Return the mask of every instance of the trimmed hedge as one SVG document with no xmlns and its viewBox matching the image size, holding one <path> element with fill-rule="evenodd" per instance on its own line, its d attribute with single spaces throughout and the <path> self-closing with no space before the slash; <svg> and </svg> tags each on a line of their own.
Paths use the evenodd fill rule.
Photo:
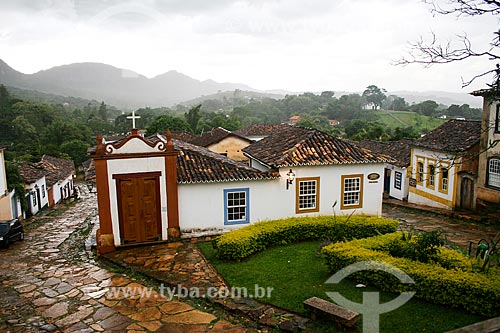
<svg viewBox="0 0 500 333">
<path fill-rule="evenodd" d="M 281 245 L 310 240 L 319 240 L 327 238 L 333 241 L 348 240 L 367 237 L 396 231 L 399 224 L 397 221 L 376 217 L 362 216 L 342 216 L 336 217 L 332 216 L 302 217 L 260 222 L 229 232 L 213 239 L 212 244 L 216 252 L 216 256 L 221 259 L 240 260 L 271 246 Z"/>
<path fill-rule="evenodd" d="M 416 291 L 415 296 L 435 303 L 462 308 L 470 312 L 491 317 L 500 315 L 500 271 L 492 268 L 489 273 L 472 272 L 470 259 L 456 251 L 442 248 L 440 252 L 438 261 L 446 263 L 452 267 L 447 269 L 438 263 L 423 263 L 404 258 L 393 257 L 384 251 L 384 246 L 395 239 L 402 236 L 400 232 L 386 235 L 351 241 L 337 243 L 326 246 L 322 249 L 326 262 L 331 271 L 335 272 L 347 266 L 357 262 L 369 260 L 379 261 L 399 268 L 414 280 L 415 284 L 402 284 L 394 277 L 382 271 L 363 271 L 353 274 L 353 278 L 357 281 L 375 286 L 382 290 L 399 293 L 403 291 Z"/>
</svg>

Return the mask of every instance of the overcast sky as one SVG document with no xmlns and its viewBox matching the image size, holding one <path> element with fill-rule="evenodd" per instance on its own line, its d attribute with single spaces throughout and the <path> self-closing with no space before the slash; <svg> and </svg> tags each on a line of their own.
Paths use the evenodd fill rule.
<svg viewBox="0 0 500 333">
<path fill-rule="evenodd" d="M 173 69 L 200 80 L 211 79 L 221 82 L 245 83 L 257 89 L 283 89 L 293 91 L 321 91 L 326 90 L 361 91 L 371 83 L 388 90 L 411 90 L 416 91 L 435 90 L 465 92 L 484 87 L 485 79 L 465 89 L 461 89 L 461 78 L 467 79 L 491 66 L 485 59 L 449 65 L 439 65 L 428 68 L 415 65 L 403 67 L 391 64 L 407 52 L 408 42 L 417 40 L 421 36 L 427 39 L 433 31 L 444 41 L 453 40 L 455 35 L 466 33 L 479 49 L 486 47 L 493 36 L 492 32 L 498 28 L 498 19 L 490 17 L 460 18 L 439 16 L 433 17 L 428 6 L 417 0 L 256 0 L 251 1 L 213 0 L 147 0 L 143 1 L 41 0 L 2 1 L 0 3 L 0 58 L 18 71 L 32 73 L 55 66 L 77 62 L 100 62 L 132 70 L 150 78 Z"/>
</svg>

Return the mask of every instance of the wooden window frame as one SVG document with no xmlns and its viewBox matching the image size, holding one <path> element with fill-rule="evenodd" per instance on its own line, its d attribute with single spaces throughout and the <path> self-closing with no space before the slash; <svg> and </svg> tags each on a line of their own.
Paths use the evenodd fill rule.
<svg viewBox="0 0 500 333">
<path fill-rule="evenodd" d="M 499 165 L 500 163 L 500 157 L 491 157 L 487 159 L 486 177 L 486 186 L 491 188 L 500 189 L 500 186 L 498 186 L 490 184 L 491 173 L 490 171 L 491 165 L 489 164 L 493 161 L 498 161 Z"/>
<path fill-rule="evenodd" d="M 417 156 L 416 166 L 415 171 L 415 177 L 417 184 L 422 185 L 423 185 L 425 177 L 424 178 L 425 168 L 425 160 L 423 157 Z M 422 170 L 421 171 L 419 167 L 420 165 L 422 166 Z"/>
<path fill-rule="evenodd" d="M 250 203 L 249 205 L 250 199 L 249 192 L 250 192 L 249 188 L 238 188 L 234 189 L 223 189 L 224 201 L 224 225 L 228 225 L 247 224 L 250 222 L 249 215 L 250 217 Z M 232 193 L 245 193 L 245 206 L 238 206 L 239 207 L 245 207 L 245 218 L 237 220 L 229 220 L 229 209 L 237 206 L 229 206 L 228 199 L 228 195 Z"/>
<path fill-rule="evenodd" d="M 426 179 L 426 187 L 433 190 L 435 189 L 436 181 L 436 160 L 430 159 L 428 159 L 427 164 L 427 177 L 425 177 Z M 432 167 L 433 171 L 432 173 L 431 169 Z M 431 181 L 432 179 L 432 183 L 431 185 Z"/>
<path fill-rule="evenodd" d="M 443 193 L 444 194 L 448 194 L 449 189 L 450 171 L 449 166 L 447 165 L 441 165 L 439 169 L 439 192 Z M 443 171 L 446 170 L 447 172 L 447 176 L 445 179 Z M 446 178 L 446 189 L 444 189 L 444 181 Z"/>
<path fill-rule="evenodd" d="M 320 191 L 320 177 L 307 177 L 303 178 L 297 178 L 295 179 L 296 185 L 296 214 L 307 213 L 319 212 L 320 206 L 320 201 L 319 203 L 320 195 L 319 197 Z M 300 184 L 303 182 L 309 182 L 314 180 L 316 184 L 315 189 L 315 194 L 308 194 L 308 196 L 315 196 L 315 207 L 313 208 L 300 208 Z"/>
<path fill-rule="evenodd" d="M 355 209 L 362 208 L 363 206 L 363 202 L 364 180 L 364 175 L 362 174 L 352 174 L 350 175 L 342 175 L 341 178 L 341 208 L 342 210 L 347 209 Z M 359 178 L 360 182 L 359 187 L 359 197 L 358 204 L 345 204 L 344 198 L 345 192 L 346 194 L 345 187 L 345 180 L 347 179 L 351 179 L 353 178 Z"/>
<path fill-rule="evenodd" d="M 395 171 L 394 174 L 394 188 L 398 190 L 401 190 L 402 188 L 402 182 L 403 176 L 402 172 L 398 171 Z"/>
</svg>

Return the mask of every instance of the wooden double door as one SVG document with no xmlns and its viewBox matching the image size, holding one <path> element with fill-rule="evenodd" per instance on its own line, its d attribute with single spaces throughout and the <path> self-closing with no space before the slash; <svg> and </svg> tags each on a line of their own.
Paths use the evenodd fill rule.
<svg viewBox="0 0 500 333">
<path fill-rule="evenodd" d="M 160 172 L 156 173 L 132 174 L 113 176 L 117 181 L 117 193 L 119 217 L 120 231 L 121 240 L 122 244 L 127 244 L 151 242 L 161 240 L 161 218 L 160 189 L 159 182 Z"/>
</svg>

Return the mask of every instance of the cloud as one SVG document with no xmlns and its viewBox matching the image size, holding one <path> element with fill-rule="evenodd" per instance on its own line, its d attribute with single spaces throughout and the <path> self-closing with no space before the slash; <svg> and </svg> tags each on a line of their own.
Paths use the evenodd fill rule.
<svg viewBox="0 0 500 333">
<path fill-rule="evenodd" d="M 425 70 L 418 66 L 394 67 L 390 63 L 405 53 L 408 43 L 433 31 L 445 41 L 454 38 L 457 33 L 467 32 L 476 45 L 487 45 L 498 24 L 495 18 L 475 18 L 433 17 L 425 4 L 411 1 L 389 0 L 349 0 L 339 1 L 317 0 L 235 0 L 152 0 L 138 1 L 44 0 L 35 2 L 25 1 L 0 2 L 2 17 L 0 24 L 0 57 L 15 68 L 25 72 L 31 72 L 66 63 L 89 61 L 109 63 L 115 66 L 130 69 L 150 77 L 174 69 L 199 79 L 211 79 L 246 83 L 257 88 L 282 88 L 296 91 L 305 90 L 360 90 L 372 83 L 391 89 L 425 90 L 431 87 L 435 89 L 457 91 L 460 86 L 460 76 L 468 77 L 489 65 L 487 61 L 474 61 L 465 66 L 436 66 Z"/>
</svg>

